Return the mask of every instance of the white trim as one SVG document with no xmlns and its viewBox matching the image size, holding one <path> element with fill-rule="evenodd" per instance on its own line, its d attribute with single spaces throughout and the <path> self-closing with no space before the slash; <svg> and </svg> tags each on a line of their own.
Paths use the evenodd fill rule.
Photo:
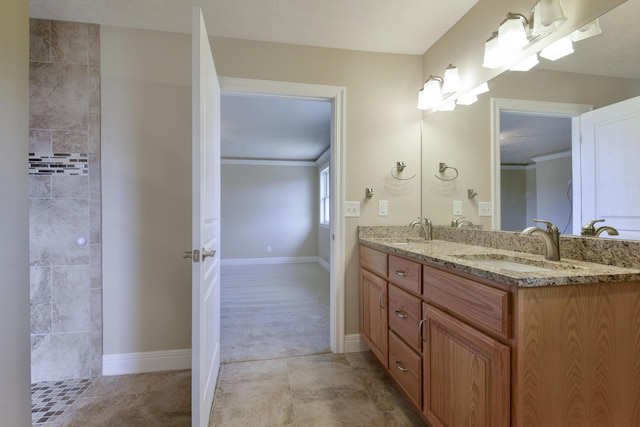
<svg viewBox="0 0 640 427">
<path fill-rule="evenodd" d="M 172 350 L 115 354 L 106 354 L 102 356 L 103 365 L 102 372 L 103 375 L 120 375 L 173 370 L 191 369 L 192 349 L 180 349 L 178 350 Z"/>
<path fill-rule="evenodd" d="M 317 259 L 318 264 L 322 267 L 328 271 L 330 271 L 330 264 L 323 259 L 319 257 Z"/>
<path fill-rule="evenodd" d="M 544 155 L 542 156 L 532 157 L 532 160 L 537 163 L 540 162 L 558 159 L 562 158 L 571 157 L 572 153 L 569 149 L 568 151 L 560 152 L 552 154 Z"/>
<path fill-rule="evenodd" d="M 315 164 L 318 166 L 320 166 L 327 162 L 329 162 L 330 158 L 330 148 L 329 148 L 324 152 L 318 157 L 319 158 L 315 160 Z"/>
<path fill-rule="evenodd" d="M 269 264 L 277 264 L 300 263 L 313 263 L 318 262 L 319 257 L 313 256 L 308 257 L 280 257 L 258 258 L 247 258 L 225 259 L 221 259 L 221 266 L 232 265 L 246 265 Z"/>
<path fill-rule="evenodd" d="M 340 214 L 344 211 L 343 193 L 345 193 L 344 170 L 346 126 L 346 87 L 261 80 L 227 77 L 219 77 L 222 93 L 251 94 L 257 96 L 278 96 L 313 99 L 328 99 L 332 101 L 332 106 L 331 171 L 332 190 L 331 195 L 332 205 L 330 259 L 330 343 L 332 353 L 344 353 L 345 337 L 344 327 L 345 321 L 345 293 L 344 216 Z"/>
<path fill-rule="evenodd" d="M 575 117 L 592 110 L 592 105 L 550 102 L 514 99 L 491 98 L 491 138 L 492 142 L 491 147 L 491 153 L 492 161 L 491 165 L 492 197 L 493 208 L 492 227 L 495 230 L 500 230 L 501 222 L 501 215 L 500 208 L 501 204 L 500 157 L 500 112 L 503 111 L 527 113 L 534 113 L 537 115 L 543 115 L 567 117 Z M 574 159 L 574 169 L 573 173 L 574 189 L 574 206 L 575 204 L 575 194 L 577 186 L 575 163 Z M 575 144 L 573 146 L 575 150 Z"/>
<path fill-rule="evenodd" d="M 345 336 L 345 353 L 364 352 L 369 351 L 369 347 L 367 345 L 362 339 L 360 334 L 351 334 Z"/>
<path fill-rule="evenodd" d="M 317 163 L 314 161 L 305 161 L 283 160 L 270 160 L 248 159 L 221 159 L 221 164 L 236 165 L 266 166 L 285 166 L 308 167 L 317 167 Z"/>
</svg>

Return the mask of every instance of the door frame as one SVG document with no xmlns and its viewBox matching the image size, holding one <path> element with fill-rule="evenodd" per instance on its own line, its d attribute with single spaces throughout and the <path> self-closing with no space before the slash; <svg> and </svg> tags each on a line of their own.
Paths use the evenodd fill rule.
<svg viewBox="0 0 640 427">
<path fill-rule="evenodd" d="M 493 203 L 492 230 L 501 230 L 501 185 L 500 132 L 501 128 L 500 119 L 500 111 L 509 111 L 535 114 L 575 118 L 593 109 L 592 105 L 565 103 L 540 101 L 516 99 L 491 98 L 491 141 L 492 199 Z M 572 123 L 572 156 L 573 178 L 573 205 L 580 201 L 580 161 L 578 153 L 580 149 L 579 131 L 576 135 L 575 123 Z M 574 215 L 574 228 L 576 220 Z"/>
<path fill-rule="evenodd" d="M 345 353 L 345 286 L 344 281 L 345 273 L 344 250 L 344 216 L 337 214 L 343 211 L 344 180 L 346 91 L 345 87 L 240 78 L 226 77 L 219 76 L 219 80 L 222 94 L 239 93 L 259 96 L 264 95 L 287 97 L 330 100 L 332 104 L 332 124 L 330 152 L 331 175 L 330 252 L 330 348 L 333 353 Z"/>
</svg>

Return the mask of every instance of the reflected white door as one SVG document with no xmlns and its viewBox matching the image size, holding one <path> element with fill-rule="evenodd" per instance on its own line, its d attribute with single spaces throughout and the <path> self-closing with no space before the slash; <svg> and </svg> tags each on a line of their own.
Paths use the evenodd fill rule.
<svg viewBox="0 0 640 427">
<path fill-rule="evenodd" d="M 193 155 L 192 248 L 192 427 L 207 427 L 220 363 L 220 273 L 219 237 L 220 231 L 220 89 L 201 10 L 196 7 L 193 12 L 192 71 L 192 145 Z"/>
<path fill-rule="evenodd" d="M 581 168 L 582 224 L 594 219 L 605 219 L 606 221 L 595 226 L 609 225 L 617 229 L 620 234 L 619 238 L 630 239 L 640 239 L 640 192 L 637 187 L 640 183 L 640 96 L 625 101 L 607 106 L 581 115 L 580 124 L 582 138 L 581 149 Z M 609 237 L 606 233 L 600 236 Z"/>
</svg>

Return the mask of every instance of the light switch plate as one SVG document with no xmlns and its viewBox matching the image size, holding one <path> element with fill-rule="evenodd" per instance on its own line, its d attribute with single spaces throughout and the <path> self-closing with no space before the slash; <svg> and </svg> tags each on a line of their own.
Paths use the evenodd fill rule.
<svg viewBox="0 0 640 427">
<path fill-rule="evenodd" d="M 386 200 L 379 200 L 378 205 L 378 216 L 388 216 L 388 201 Z"/>
<path fill-rule="evenodd" d="M 488 217 L 492 216 L 492 203 L 490 202 L 479 202 L 478 207 L 479 213 L 477 214 L 481 217 Z"/>
<path fill-rule="evenodd" d="M 345 217 L 359 217 L 360 215 L 360 202 L 358 201 L 345 201 Z"/>
<path fill-rule="evenodd" d="M 463 214 L 462 211 L 462 202 L 460 201 L 453 201 L 453 215 L 456 216 L 460 216 Z"/>
</svg>

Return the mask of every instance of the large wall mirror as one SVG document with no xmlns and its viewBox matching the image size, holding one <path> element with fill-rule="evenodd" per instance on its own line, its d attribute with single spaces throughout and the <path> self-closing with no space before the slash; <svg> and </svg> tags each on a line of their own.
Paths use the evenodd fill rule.
<svg viewBox="0 0 640 427">
<path fill-rule="evenodd" d="M 640 155 L 640 143 L 636 141 L 631 147 L 618 144 L 590 148 L 595 154 L 590 157 L 580 152 L 580 120 L 575 119 L 591 110 L 606 111 L 610 105 L 640 96 L 640 26 L 636 25 L 640 12 L 640 2 L 631 0 L 624 3 L 599 18 L 602 34 L 574 43 L 574 54 L 555 61 L 541 60 L 537 67 L 527 72 L 508 71 L 488 82 L 491 90 L 472 106 L 458 106 L 454 112 L 438 112 L 423 119 L 423 193 L 422 214 L 439 224 L 449 224 L 454 217 L 453 201 L 462 201 L 463 217 L 487 229 L 520 230 L 533 224 L 532 218 L 550 219 L 565 234 L 580 234 L 582 225 L 592 219 L 606 219 L 605 223 L 623 230 L 640 228 L 640 196 L 633 183 L 640 183 L 640 169 L 631 165 Z M 596 181 L 582 178 L 587 167 L 606 175 L 608 190 L 602 194 L 595 194 Z M 459 175 L 455 180 L 447 181 L 449 176 L 437 173 L 440 161 L 457 168 Z M 637 135 L 640 130 L 640 113 L 627 125 L 626 132 Z M 640 239 L 639 232 L 620 232 L 619 238 Z M 493 213 L 482 217 L 480 206 L 491 202 Z M 478 195 L 468 198 L 469 188 Z"/>
</svg>

